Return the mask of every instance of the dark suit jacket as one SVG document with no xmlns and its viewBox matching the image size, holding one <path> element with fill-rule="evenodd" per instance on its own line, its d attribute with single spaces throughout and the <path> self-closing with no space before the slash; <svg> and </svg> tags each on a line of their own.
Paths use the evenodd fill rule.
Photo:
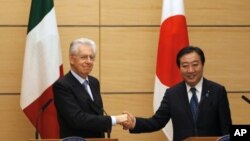
<svg viewBox="0 0 250 141">
<path fill-rule="evenodd" d="M 102 99 L 100 93 L 100 88 L 99 81 L 95 78 L 91 76 L 88 76 L 89 82 L 90 87 L 94 98 L 94 103 L 91 99 L 89 95 L 85 89 L 75 77 L 70 72 L 53 84 L 54 97 L 54 101 L 58 115 L 58 120 L 60 128 L 60 137 L 63 138 L 70 136 L 79 136 L 85 138 L 99 138 L 104 137 L 104 132 L 110 131 L 112 127 L 111 117 L 107 116 L 103 116 L 103 106 Z"/>
<path fill-rule="evenodd" d="M 208 80 L 204 79 L 202 89 L 201 100 L 199 104 L 198 118 L 196 124 L 193 120 L 188 98 L 188 96 L 185 83 L 183 82 L 180 83 L 171 88 L 167 89 L 164 96 L 160 106 L 154 115 L 150 118 L 136 118 L 136 125 L 134 129 L 129 131 L 133 133 L 148 132 L 159 130 L 164 127 L 171 117 L 173 125 L 173 137 L 174 141 L 180 141 L 188 137 L 195 136 L 221 136 L 229 133 L 229 128 L 232 122 L 231 117 L 227 95 L 226 91 L 224 87 L 218 84 Z"/>
</svg>

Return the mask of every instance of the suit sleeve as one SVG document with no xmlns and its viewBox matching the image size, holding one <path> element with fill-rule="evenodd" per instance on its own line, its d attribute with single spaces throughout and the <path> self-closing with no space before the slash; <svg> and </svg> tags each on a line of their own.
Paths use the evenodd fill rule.
<svg viewBox="0 0 250 141">
<path fill-rule="evenodd" d="M 161 129 L 166 125 L 170 118 L 170 111 L 169 104 L 168 100 L 169 100 L 168 96 L 167 91 L 166 91 L 162 101 L 161 102 L 160 106 L 154 115 L 150 118 L 145 118 L 137 117 L 136 120 L 136 124 L 134 129 L 129 131 L 132 133 L 136 133 L 151 132 L 156 131 Z"/>
<path fill-rule="evenodd" d="M 74 128 L 79 129 L 93 131 L 104 132 L 110 130 L 112 126 L 111 119 L 111 118 L 112 117 L 93 114 L 90 113 L 92 112 L 87 112 L 81 108 L 78 100 L 73 93 L 72 88 L 69 86 L 65 84 L 58 82 L 56 82 L 53 86 L 54 96 L 54 100 L 57 111 L 60 118 L 59 120 L 63 120 L 63 122 L 67 122 L 68 125 Z M 87 108 L 87 101 L 82 101 L 80 102 L 85 102 Z"/>
</svg>

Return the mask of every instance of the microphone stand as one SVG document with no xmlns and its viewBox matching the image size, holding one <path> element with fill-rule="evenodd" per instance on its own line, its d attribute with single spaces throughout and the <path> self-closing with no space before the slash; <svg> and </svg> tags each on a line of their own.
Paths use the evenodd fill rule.
<svg viewBox="0 0 250 141">
<path fill-rule="evenodd" d="M 106 111 L 105 111 L 103 107 L 101 107 L 94 102 L 92 101 L 87 101 L 90 102 L 91 106 L 93 104 L 94 105 L 98 108 L 101 109 L 104 114 L 104 115 L 109 116 Z M 111 136 L 111 129 L 109 128 L 107 132 L 107 138 L 110 138 Z"/>
<path fill-rule="evenodd" d="M 38 122 L 40 119 L 41 115 L 43 112 L 48 106 L 52 101 L 52 99 L 50 99 L 43 105 L 42 106 L 37 113 L 36 118 L 35 129 L 36 127 L 35 135 L 35 139 L 36 139 L 40 138 L 38 137 L 39 135 L 38 136 L 39 132 L 38 134 L 38 128 L 39 122 Z"/>
<path fill-rule="evenodd" d="M 111 130 L 109 128 L 107 132 L 107 137 L 110 138 L 111 136 Z M 102 108 L 102 109 L 106 116 L 108 116 L 107 112 Z"/>
</svg>

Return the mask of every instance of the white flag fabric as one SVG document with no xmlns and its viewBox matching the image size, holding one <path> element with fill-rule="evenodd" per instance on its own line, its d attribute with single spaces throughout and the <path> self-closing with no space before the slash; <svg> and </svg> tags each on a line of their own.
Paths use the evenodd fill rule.
<svg viewBox="0 0 250 141">
<path fill-rule="evenodd" d="M 153 105 L 155 113 L 159 107 L 162 99 L 167 88 L 168 88 L 176 84 L 182 80 L 178 68 L 176 64 L 176 56 L 179 50 L 183 48 L 189 44 L 187 28 L 186 19 L 184 15 L 184 5 L 183 0 L 163 0 L 162 13 L 160 32 L 159 38 L 157 58 L 157 63 L 155 80 L 154 91 L 154 100 Z M 173 141 L 173 131 L 171 119 L 163 129 L 164 132 L 168 139 L 168 140 Z"/>
<path fill-rule="evenodd" d="M 54 104 L 53 100 L 53 96 L 52 85 L 63 73 L 60 43 L 58 32 L 53 0 L 32 0 L 27 34 L 23 68 L 22 83 L 20 100 L 20 104 L 21 108 L 39 133 L 41 137 L 46 139 L 53 138 L 59 138 L 59 130 L 58 126 L 57 115 Z"/>
</svg>

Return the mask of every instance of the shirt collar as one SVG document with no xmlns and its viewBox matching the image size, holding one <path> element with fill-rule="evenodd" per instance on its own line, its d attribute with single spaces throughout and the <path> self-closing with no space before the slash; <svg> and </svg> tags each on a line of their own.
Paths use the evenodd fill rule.
<svg viewBox="0 0 250 141">
<path fill-rule="evenodd" d="M 199 92 L 201 92 L 202 88 L 203 80 L 203 76 L 201 79 L 194 88 Z M 185 82 L 186 86 L 188 92 L 189 91 L 191 87 L 191 86 L 186 83 Z"/>
<path fill-rule="evenodd" d="M 84 79 L 79 75 L 72 70 L 71 71 L 72 75 L 81 83 L 79 84 L 84 84 L 82 83 L 86 80 L 88 81 L 88 77 L 86 77 L 86 79 Z"/>
</svg>

